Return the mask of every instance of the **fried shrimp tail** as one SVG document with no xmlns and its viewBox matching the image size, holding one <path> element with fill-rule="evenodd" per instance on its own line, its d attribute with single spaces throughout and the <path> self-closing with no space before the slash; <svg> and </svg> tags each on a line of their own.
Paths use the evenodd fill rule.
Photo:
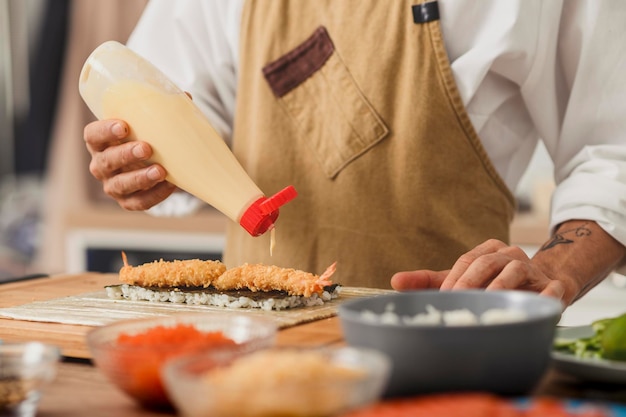
<svg viewBox="0 0 626 417">
<path fill-rule="evenodd" d="M 321 294 L 326 286 L 332 285 L 330 278 L 335 272 L 336 268 L 336 264 L 331 265 L 321 276 L 299 270 L 261 264 L 245 264 L 241 266 L 229 269 L 213 282 L 213 286 L 219 290 L 240 289 L 244 288 L 254 291 L 274 291 L 272 290 L 284 291 L 291 295 L 295 295 L 309 297 L 314 294 Z"/>
<path fill-rule="evenodd" d="M 126 254 L 122 251 L 122 257 L 124 265 L 119 272 L 120 281 L 132 285 L 136 285 L 144 287 L 209 287 L 213 282 L 216 279 L 226 271 L 226 266 L 220 261 L 194 259 L 190 260 L 175 260 L 170 262 L 161 260 L 148 263 L 134 267 L 129 265 Z"/>
<path fill-rule="evenodd" d="M 336 263 L 338 262 L 334 262 L 334 263 L 330 265 L 318 279 L 316 282 L 319 285 L 323 287 L 327 286 L 332 285 L 332 281 L 330 279 L 334 274 L 336 271 Z"/>
</svg>

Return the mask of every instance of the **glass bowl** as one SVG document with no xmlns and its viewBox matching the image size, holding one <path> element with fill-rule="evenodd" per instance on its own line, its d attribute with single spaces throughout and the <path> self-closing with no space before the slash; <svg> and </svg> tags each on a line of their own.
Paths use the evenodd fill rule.
<svg viewBox="0 0 626 417">
<path fill-rule="evenodd" d="M 45 344 L 38 342 L 14 343 L 0 344 L 0 416 L 30 417 L 35 416 L 40 397 L 43 389 L 56 375 L 57 366 L 60 356 L 60 350 L 55 346 Z"/>
<path fill-rule="evenodd" d="M 306 417 L 335 415 L 340 412 L 369 404 L 379 399 L 384 389 L 391 364 L 384 354 L 371 350 L 346 347 L 322 348 L 291 348 L 281 347 L 246 353 L 217 353 L 185 356 L 172 361 L 164 366 L 162 373 L 166 387 L 178 411 L 185 417 L 211 416 L 216 417 L 246 417 L 277 416 Z"/>
<path fill-rule="evenodd" d="M 171 408 L 171 403 L 163 385 L 160 373 L 161 368 L 167 361 L 185 354 L 216 351 L 231 352 L 248 352 L 274 345 L 278 325 L 270 321 L 239 315 L 196 313 L 183 313 L 164 317 L 120 321 L 94 329 L 87 334 L 87 343 L 95 364 L 107 377 L 115 385 L 146 408 Z"/>
</svg>

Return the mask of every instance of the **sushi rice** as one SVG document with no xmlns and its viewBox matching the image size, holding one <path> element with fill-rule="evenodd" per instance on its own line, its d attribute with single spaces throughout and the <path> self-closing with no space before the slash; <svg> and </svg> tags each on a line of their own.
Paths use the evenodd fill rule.
<svg viewBox="0 0 626 417">
<path fill-rule="evenodd" d="M 235 296 L 228 294 L 204 291 L 183 291 L 177 288 L 173 289 L 152 289 L 126 284 L 106 286 L 107 297 L 114 299 L 123 299 L 135 301 L 164 302 L 193 305 L 205 305 L 232 308 L 248 308 L 266 310 L 281 310 L 302 307 L 320 306 L 329 301 L 338 297 L 341 289 L 339 285 L 329 291 L 324 291 L 321 295 L 314 293 L 310 297 L 287 295 L 276 298 L 266 298 L 257 300 L 244 296 Z"/>
</svg>

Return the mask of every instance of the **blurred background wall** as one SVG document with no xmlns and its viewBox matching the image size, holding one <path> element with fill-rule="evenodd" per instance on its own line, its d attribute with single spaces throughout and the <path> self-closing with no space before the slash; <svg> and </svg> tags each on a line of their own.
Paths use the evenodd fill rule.
<svg viewBox="0 0 626 417">
<path fill-rule="evenodd" d="M 59 174 L 52 174 L 59 165 L 71 163 L 84 170 L 87 165 L 87 156 L 82 143 L 82 128 L 92 117 L 80 103 L 76 86 L 80 67 L 90 52 L 103 41 L 113 39 L 125 42 L 145 5 L 147 0 L 0 0 L 0 262 L 0 276 L 29 273 L 40 254 L 46 232 L 43 226 L 53 226 L 59 219 L 54 217 L 54 206 L 57 199 L 49 198 L 48 188 L 54 176 L 63 181 Z M 78 184 L 71 182 L 67 185 L 79 192 Z"/>
<path fill-rule="evenodd" d="M 57 93 L 67 34 L 69 0 L 54 1 L 55 7 L 50 7 L 53 2 L 44 0 L 0 0 L 0 277 L 21 272 L 33 259 L 36 249 L 42 199 L 42 180 L 45 170 L 52 120 L 54 116 L 53 108 Z M 38 123 L 29 123 L 36 118 L 40 119 Z"/>
</svg>

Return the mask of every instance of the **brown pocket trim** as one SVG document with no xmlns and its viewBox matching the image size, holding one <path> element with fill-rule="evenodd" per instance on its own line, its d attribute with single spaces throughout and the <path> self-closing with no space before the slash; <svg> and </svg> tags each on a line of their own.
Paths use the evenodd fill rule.
<svg viewBox="0 0 626 417">
<path fill-rule="evenodd" d="M 297 47 L 281 57 L 263 67 L 263 73 L 275 96 L 279 98 L 285 95 L 302 83 L 323 66 L 334 51 L 334 46 L 325 27 L 321 26 L 305 41 Z"/>
</svg>

